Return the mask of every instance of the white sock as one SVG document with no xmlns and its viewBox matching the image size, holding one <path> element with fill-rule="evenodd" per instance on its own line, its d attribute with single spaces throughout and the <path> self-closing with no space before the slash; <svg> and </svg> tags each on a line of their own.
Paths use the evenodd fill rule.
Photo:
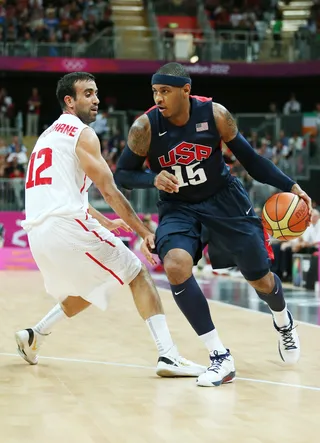
<svg viewBox="0 0 320 443">
<path fill-rule="evenodd" d="M 160 356 L 166 354 L 174 345 L 166 320 L 165 314 L 157 314 L 147 319 L 146 322 L 149 329 L 157 347 Z"/>
<path fill-rule="evenodd" d="M 227 351 L 220 339 L 218 333 L 216 329 L 213 329 L 213 330 L 205 334 L 199 336 L 199 337 L 205 345 L 208 350 L 210 353 L 216 350 L 220 353 L 225 354 Z"/>
<path fill-rule="evenodd" d="M 290 325 L 290 319 L 288 314 L 287 305 L 281 312 L 273 311 L 270 309 L 272 313 L 274 320 L 276 324 L 279 328 L 285 327 Z"/>
<path fill-rule="evenodd" d="M 58 303 L 40 322 L 33 327 L 34 330 L 40 334 L 45 335 L 49 334 L 51 331 L 53 326 L 60 321 L 66 318 L 68 318 L 67 317 L 62 308 Z"/>
</svg>

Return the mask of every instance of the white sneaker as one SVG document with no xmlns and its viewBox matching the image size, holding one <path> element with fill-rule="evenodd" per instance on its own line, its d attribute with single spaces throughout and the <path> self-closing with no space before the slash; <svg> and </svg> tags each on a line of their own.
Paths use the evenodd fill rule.
<svg viewBox="0 0 320 443">
<path fill-rule="evenodd" d="M 18 346 L 17 350 L 22 358 L 32 365 L 36 365 L 38 362 L 38 352 L 41 344 L 43 340 L 43 335 L 40 334 L 33 329 L 29 328 L 29 329 L 22 330 L 15 333 L 15 338 Z"/>
<path fill-rule="evenodd" d="M 289 326 L 279 328 L 273 319 L 274 326 L 278 333 L 279 333 L 279 337 L 278 348 L 281 359 L 287 364 L 292 364 L 297 363 L 300 357 L 300 343 L 298 334 L 296 330 L 296 326 L 293 325 L 293 319 L 292 315 L 288 310 L 288 314 L 290 321 Z"/>
<path fill-rule="evenodd" d="M 176 347 L 174 346 L 169 352 L 159 357 L 156 372 L 157 375 L 163 377 L 196 377 L 203 373 L 207 367 L 199 365 L 180 356 Z"/>
<path fill-rule="evenodd" d="M 217 350 L 210 354 L 211 365 L 207 368 L 206 372 L 200 375 L 195 383 L 199 386 L 203 386 L 207 387 L 218 386 L 225 383 L 231 383 L 234 379 L 236 374 L 235 369 L 234 360 L 228 349 L 226 354 L 219 354 Z"/>
</svg>

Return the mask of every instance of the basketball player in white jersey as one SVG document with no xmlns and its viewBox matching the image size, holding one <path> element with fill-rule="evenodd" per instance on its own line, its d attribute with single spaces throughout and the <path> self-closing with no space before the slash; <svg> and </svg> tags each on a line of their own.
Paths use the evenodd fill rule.
<svg viewBox="0 0 320 443">
<path fill-rule="evenodd" d="M 111 231 L 119 228 L 132 229 L 145 240 L 142 251 L 152 264 L 153 259 L 149 249 L 154 248 L 153 235 L 142 223 L 129 203 L 115 185 L 111 171 L 101 155 L 99 138 L 88 124 L 96 120 L 99 101 L 93 75 L 83 72 L 75 72 L 64 76 L 58 83 L 57 96 L 64 113 L 39 137 L 29 160 L 26 182 L 26 219 L 22 225 L 28 233 L 29 244 L 34 258 L 42 274 L 47 292 L 57 300 L 58 304 L 41 320 L 33 327 L 17 332 L 16 339 L 20 355 L 32 365 L 37 364 L 39 348 L 56 324 L 66 318 L 75 316 L 92 304 L 103 310 L 107 307 L 108 295 L 117 293 L 125 283 L 129 285 L 139 314 L 146 321 L 159 353 L 157 374 L 161 376 L 199 376 L 206 368 L 182 358 L 172 340 L 157 291 L 146 268 L 140 261 Z M 105 200 L 122 219 L 110 221 L 88 204 L 88 189 L 93 181 Z"/>
</svg>

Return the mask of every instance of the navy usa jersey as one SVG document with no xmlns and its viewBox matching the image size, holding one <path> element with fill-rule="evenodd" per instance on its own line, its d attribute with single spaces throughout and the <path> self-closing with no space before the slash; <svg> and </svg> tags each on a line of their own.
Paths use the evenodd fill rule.
<svg viewBox="0 0 320 443">
<path fill-rule="evenodd" d="M 190 96 L 191 108 L 189 120 L 185 126 L 175 126 L 163 117 L 156 106 L 146 112 L 151 125 L 151 142 L 148 157 L 150 169 L 156 173 L 166 170 L 176 176 L 179 181 L 179 193 L 170 194 L 160 191 L 160 200 L 171 200 L 191 202 L 199 202 L 209 198 L 231 181 L 231 175 L 222 155 L 220 136 L 216 127 L 212 107 L 212 98 Z"/>
</svg>

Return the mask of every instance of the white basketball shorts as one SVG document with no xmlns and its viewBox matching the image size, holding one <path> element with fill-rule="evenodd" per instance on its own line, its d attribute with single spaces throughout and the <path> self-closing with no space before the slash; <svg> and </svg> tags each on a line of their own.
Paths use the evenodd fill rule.
<svg viewBox="0 0 320 443">
<path fill-rule="evenodd" d="M 108 298 L 119 290 L 123 285 L 128 284 L 137 276 L 141 269 L 141 262 L 123 243 L 120 239 L 116 237 L 109 231 L 101 226 L 99 222 L 92 218 L 88 220 L 78 219 L 67 219 L 59 217 L 50 217 L 41 224 L 32 228 L 28 233 L 28 237 L 31 251 L 44 280 L 46 291 L 60 302 L 70 296 L 80 296 L 104 311 L 107 306 Z"/>
</svg>

